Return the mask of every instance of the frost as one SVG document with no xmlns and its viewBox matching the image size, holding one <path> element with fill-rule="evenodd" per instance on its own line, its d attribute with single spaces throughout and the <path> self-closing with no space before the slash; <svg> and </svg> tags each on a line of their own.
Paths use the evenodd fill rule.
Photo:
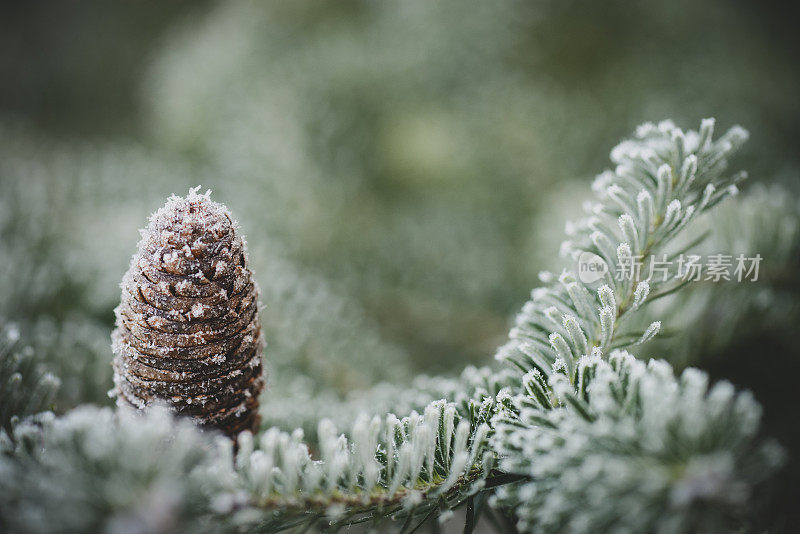
<svg viewBox="0 0 800 534">
<path fill-rule="evenodd" d="M 582 528 L 571 522 L 571 527 L 587 533 L 603 518 L 620 517 L 606 514 L 616 495 L 629 495 L 626 507 L 645 509 L 666 498 L 671 509 L 670 517 L 689 518 L 709 502 L 733 510 L 744 503 L 759 480 L 775 470 L 775 465 L 764 462 L 773 446 L 769 442 L 752 448 L 758 432 L 757 425 L 743 425 L 742 421 L 758 415 L 758 408 L 746 394 L 737 395 L 730 385 L 708 391 L 708 377 L 695 370 L 687 370 L 679 380 L 662 370 L 670 367 L 664 362 L 646 365 L 625 352 L 613 352 L 608 363 L 597 358 L 581 360 L 580 366 L 593 368 L 596 377 L 591 384 L 584 409 L 589 417 L 578 411 L 520 409 L 519 417 L 506 422 L 506 415 L 496 415 L 496 433 L 492 440 L 499 449 L 501 470 L 530 475 L 533 479 L 518 486 L 502 487 L 498 493 L 498 504 L 514 504 L 523 521 L 543 527 L 556 520 L 569 520 L 583 514 Z M 640 519 L 635 531 L 647 531 L 664 518 L 651 516 L 625 516 Z M 755 476 L 747 466 L 751 460 L 758 462 L 764 471 Z M 679 459 L 667 452 L 681 450 Z M 631 410 L 630 402 L 635 402 L 637 409 Z M 586 506 L 587 497 L 594 505 Z M 564 384 L 567 394 L 571 388 Z"/>
<path fill-rule="evenodd" d="M 258 434 L 241 433 L 237 449 L 227 440 L 205 458 L 213 433 L 200 434 L 163 414 L 145 413 L 137 424 L 120 409 L 120 422 L 97 411 L 70 418 L 71 425 L 36 437 L 30 454 L 51 456 L 47 469 L 79 488 L 82 480 L 70 467 L 98 460 L 148 475 L 128 477 L 135 484 L 154 484 L 129 495 L 139 503 L 163 495 L 166 487 L 175 499 L 210 491 L 212 511 L 232 512 L 238 529 L 284 527 L 311 508 L 324 520 L 355 516 L 365 505 L 378 519 L 383 510 L 399 510 L 395 505 L 419 506 L 419 516 L 472 495 L 495 466 L 526 478 L 497 490 L 497 501 L 517 515 L 520 529 L 579 533 L 600 525 L 612 531 L 668 532 L 701 516 L 709 499 L 727 516 L 731 503 L 743 508 L 743 498 L 782 458 L 774 448 L 761 452 L 755 438 L 761 413 L 752 398 L 723 383 L 709 390 L 704 375 L 687 370 L 678 381 L 664 361 L 645 364 L 614 348 L 631 346 L 651 310 L 636 307 L 666 288 L 655 281 L 605 279 L 597 292 L 568 272 L 558 278 L 546 274 L 514 322 L 510 339 L 496 354 L 517 366 L 511 370 L 470 369 L 455 380 L 422 377 L 408 390 L 386 384 L 340 404 L 315 392 L 313 380 L 302 376 L 286 387 L 315 394 L 298 399 L 277 398 L 261 415 L 273 417 L 290 403 L 312 414 L 331 413 L 336 421 L 319 422 L 316 440 L 305 442 L 301 431 L 284 432 L 270 421 Z M 118 387 L 139 359 L 197 357 L 197 368 L 180 371 L 181 387 L 166 400 L 202 407 L 218 404 L 215 398 L 189 392 L 223 382 L 215 373 L 231 352 L 224 325 L 257 298 L 249 292 L 251 278 L 237 263 L 245 240 L 238 241 L 232 219 L 207 217 L 215 209 L 208 195 L 192 190 L 186 199 L 170 198 L 169 209 L 153 217 L 131 266 L 154 275 L 141 294 L 161 315 L 145 320 L 149 326 L 179 331 L 155 333 L 134 348 L 115 338 L 114 354 L 126 354 L 115 370 Z M 714 144 L 707 133 L 680 135 L 671 123 L 643 126 L 635 138 L 614 149 L 616 168 L 597 178 L 597 202 L 589 204 L 591 216 L 570 226 L 569 254 L 587 250 L 601 254 L 609 265 L 646 247 L 660 251 L 695 209 L 702 214 L 702 186 L 713 181 L 721 186 L 707 202 L 715 203 L 728 182 L 713 169 L 724 167 L 719 151 L 734 146 L 738 135 Z M 326 342 L 360 330 L 363 317 L 347 313 L 342 301 L 315 289 L 305 296 L 295 289 L 310 286 L 290 268 L 281 270 L 286 279 L 264 300 L 276 309 L 272 319 L 293 325 L 290 349 L 309 358 L 324 373 L 337 373 L 331 364 L 343 350 Z M 245 420 L 264 382 L 260 375 L 243 391 L 239 381 L 218 386 L 238 397 L 213 417 Z M 387 366 L 376 337 L 357 336 L 368 366 Z M 243 365 L 219 371 L 228 379 L 242 376 L 263 363 L 260 358 L 232 354 L 229 362 Z M 250 325 L 233 341 L 260 346 L 259 330 Z M 693 168 L 693 146 L 705 147 L 692 187 L 686 186 Z M 123 278 L 123 295 L 140 298 L 133 279 Z M 341 317 L 346 328 L 323 330 L 330 316 Z M 92 490 L 96 495 L 116 482 L 106 476 Z M 614 508 L 628 511 L 627 523 L 615 522 Z M 117 311 L 118 325 L 132 317 L 123 305 Z M 652 321 L 642 339 L 651 337 L 661 326 Z M 676 522 L 664 522 L 658 511 L 668 509 Z M 388 409 L 407 416 L 373 417 Z M 158 513 L 173 510 L 173 500 L 167 499 Z M 223 306 L 228 297 L 237 303 L 234 311 Z M 146 403 L 133 395 L 128 402 L 141 407 Z M 710 171 L 705 164 L 713 158 L 721 162 Z M 25 378 L 16 370 L 8 384 Z M 176 272 L 166 279 L 162 263 Z M 121 386 L 113 392 L 124 399 Z M 25 432 L 40 432 L 30 424 Z M 37 462 L 19 463 L 36 468 Z"/>
<path fill-rule="evenodd" d="M 208 308 L 207 306 L 201 303 L 197 303 L 192 305 L 190 313 L 191 317 L 200 318 L 205 316 L 206 311 Z"/>
<path fill-rule="evenodd" d="M 637 344 L 642 344 L 648 341 L 657 335 L 661 328 L 661 321 L 656 321 L 651 323 L 641 337 L 637 342 Z"/>
<path fill-rule="evenodd" d="M 638 308 L 647 298 L 649 294 L 650 290 L 650 283 L 646 280 L 638 283 L 634 292 L 634 300 L 632 306 L 633 309 Z"/>
</svg>

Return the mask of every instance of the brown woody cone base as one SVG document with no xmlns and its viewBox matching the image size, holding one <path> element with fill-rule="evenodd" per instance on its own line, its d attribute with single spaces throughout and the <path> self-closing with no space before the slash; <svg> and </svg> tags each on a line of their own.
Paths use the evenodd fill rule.
<svg viewBox="0 0 800 534">
<path fill-rule="evenodd" d="M 220 429 L 232 438 L 244 430 L 255 430 L 258 424 L 258 397 L 264 387 L 261 332 L 257 308 L 257 291 L 248 268 L 244 243 L 225 208 L 193 190 L 186 198 L 172 197 L 163 208 L 154 213 L 140 241 L 129 270 L 123 278 L 121 303 L 115 311 L 117 327 L 112 335 L 117 405 L 142 409 L 154 403 L 166 404 L 179 414 L 191 417 L 201 426 Z"/>
</svg>

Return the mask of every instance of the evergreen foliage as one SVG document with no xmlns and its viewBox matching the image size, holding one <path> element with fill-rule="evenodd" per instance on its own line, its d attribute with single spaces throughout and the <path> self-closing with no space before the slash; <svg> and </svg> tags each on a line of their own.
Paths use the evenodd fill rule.
<svg viewBox="0 0 800 534">
<path fill-rule="evenodd" d="M 575 409 L 554 408 L 550 400 L 536 401 L 542 378 L 534 370 L 523 378 L 527 394 L 509 397 L 497 417 L 494 440 L 500 459 L 499 467 L 507 472 L 527 474 L 529 481 L 499 488 L 496 503 L 512 507 L 520 520 L 519 529 L 534 532 L 728 532 L 732 525 L 752 531 L 760 487 L 784 461 L 783 451 L 773 442 L 759 442 L 757 435 L 762 410 L 749 393 L 737 393 L 733 385 L 723 381 L 710 386 L 707 375 L 689 367 L 677 379 L 668 363 L 660 360 L 640 361 L 624 351 L 613 351 L 607 362 L 598 357 L 584 358 L 578 365 L 578 374 L 593 377 L 579 399 L 573 397 L 575 391 L 562 380 L 555 389 L 554 401 L 563 405 L 575 404 Z"/>
<path fill-rule="evenodd" d="M 31 347 L 20 347 L 20 331 L 17 325 L 0 323 L 0 432 L 10 432 L 13 423 L 18 422 L 19 418 L 36 413 L 48 407 L 60 383 L 55 376 L 43 369 L 42 365 L 34 359 Z"/>
<path fill-rule="evenodd" d="M 203 463 L 214 459 L 213 444 L 188 420 L 175 420 L 164 410 L 154 410 L 143 416 L 124 409 L 116 413 L 110 409 L 85 405 L 57 418 L 48 411 L 18 425 L 10 436 L 4 434 L 0 450 L 0 525 L 7 532 L 158 532 L 208 528 L 208 511 L 210 506 L 201 481 L 193 476 Z"/>
<path fill-rule="evenodd" d="M 289 528 L 332 528 L 361 522 L 375 527 L 391 520 L 404 532 L 436 516 L 447 518 L 450 510 L 467 502 L 467 530 L 471 530 L 487 496 L 524 531 L 722 531 L 754 525 L 755 498 L 784 459 L 780 448 L 758 436 L 761 409 L 751 396 L 722 381 L 710 387 L 706 375 L 690 368 L 676 378 L 669 364 L 655 360 L 645 364 L 628 353 L 657 335 L 661 326 L 651 304 L 686 286 L 672 270 L 663 282 L 646 274 L 618 279 L 613 274 L 631 256 L 677 255 L 695 242 L 679 244 L 677 236 L 697 218 L 734 192 L 743 174 L 726 174 L 728 158 L 747 137 L 739 127 L 713 141 L 713 121 L 705 120 L 698 131 L 683 132 L 668 121 L 644 125 L 611 153 L 615 168 L 598 176 L 585 218 L 570 225 L 563 252 L 572 259 L 587 251 L 600 256 L 610 269 L 597 288 L 582 282 L 573 270 L 542 274 L 543 283 L 518 315 L 508 343 L 498 351 L 497 359 L 511 364 L 507 370 L 468 368 L 458 379 L 418 378 L 410 391 L 386 385 L 326 408 L 335 422 L 308 409 L 293 409 L 285 416 L 265 414 L 264 426 L 255 434 L 241 433 L 235 451 L 232 442 L 157 410 L 143 415 L 86 406 L 57 417 L 46 412 L 2 431 L 0 463 L 0 526 L 26 531 L 66 530 L 193 529 L 280 531 Z M 4 423 L 33 410 L 19 393 Z M 4 354 L 2 372 L 16 381 L 18 363 Z M 362 412 L 343 434 L 343 421 L 357 410 Z M 272 426 L 273 422 L 300 427 L 288 432 Z M 48 382 L 33 372 L 31 381 Z"/>
</svg>

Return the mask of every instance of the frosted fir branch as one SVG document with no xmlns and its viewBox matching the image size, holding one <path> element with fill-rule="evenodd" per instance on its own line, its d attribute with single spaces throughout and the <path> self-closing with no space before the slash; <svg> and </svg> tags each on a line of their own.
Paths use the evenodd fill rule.
<svg viewBox="0 0 800 534">
<path fill-rule="evenodd" d="M 665 281 L 636 274 L 629 279 L 612 276 L 626 259 L 668 253 L 676 237 L 699 215 L 735 192 L 734 185 L 743 175 L 723 176 L 729 154 L 747 137 L 742 129 L 734 128 L 717 141 L 711 141 L 713 121 L 704 120 L 699 132 L 682 133 L 670 121 L 638 128 L 636 140 L 623 142 L 611 153 L 617 169 L 600 174 L 594 184 L 598 202 L 587 206 L 588 217 L 569 225 L 572 238 L 561 247 L 573 259 L 586 252 L 600 256 L 609 268 L 596 292 L 567 270 L 557 277 L 545 274 L 550 286 L 537 289 L 516 319 L 510 341 L 497 355 L 523 371 L 520 388 L 511 388 L 498 396 L 499 410 L 493 421 L 494 434 L 491 441 L 503 472 L 529 478 L 524 482 L 499 488 L 495 504 L 514 510 L 522 531 L 583 532 L 602 530 L 629 532 L 717 531 L 724 528 L 735 514 L 750 497 L 749 491 L 777 468 L 781 461 L 777 447 L 756 441 L 760 408 L 747 393 L 736 395 L 730 384 L 719 384 L 707 393 L 707 377 L 698 371 L 687 371 L 677 383 L 668 364 L 654 361 L 647 366 L 621 350 L 650 341 L 661 328 L 661 321 L 653 321 L 641 332 L 634 326 L 653 319 L 642 309 L 656 297 L 677 291 L 685 285 L 672 271 Z"/>
<path fill-rule="evenodd" d="M 747 136 L 736 128 L 715 142 L 710 141 L 714 121 L 704 121 L 700 131 L 685 134 L 667 122 L 638 129 L 636 140 L 623 143 L 612 152 L 612 158 L 618 165 L 616 171 L 602 174 L 594 184 L 600 201 L 590 208 L 590 216 L 574 225 L 573 240 L 564 248 L 575 256 L 586 250 L 603 257 L 612 273 L 626 257 L 660 253 L 691 220 L 733 192 L 728 186 L 740 178 L 721 178 L 726 162 L 725 156 Z M 585 361 L 599 361 L 614 348 L 643 343 L 655 336 L 662 325 L 656 320 L 642 332 L 625 331 L 622 324 L 647 303 L 650 295 L 664 289 L 668 283 L 639 277 L 618 281 L 607 274 L 605 284 L 595 294 L 573 274 L 566 271 L 548 287 L 537 289 L 518 317 L 509 342 L 497 356 L 510 361 L 526 373 L 519 390 L 545 407 L 568 406 L 571 411 L 591 420 L 593 416 L 584 402 L 595 374 L 586 368 Z M 334 496 L 332 491 L 351 496 L 360 481 L 369 483 L 361 504 L 370 503 L 375 476 L 357 453 L 358 448 L 343 442 L 335 443 L 335 434 L 320 428 L 318 433 L 323 453 L 320 465 L 300 453 L 287 468 L 293 475 L 280 477 L 266 487 L 281 496 L 278 502 L 265 500 L 267 507 L 285 511 L 300 480 L 311 480 L 307 493 L 325 478 L 327 491 L 314 490 L 328 503 Z M 387 446 L 391 451 L 384 466 L 386 475 L 377 497 L 392 499 L 404 482 L 390 476 L 392 465 L 402 465 L 414 481 L 430 456 L 414 435 L 404 433 L 400 442 Z M 300 448 L 301 434 L 276 434 L 270 429 L 263 439 L 279 439 Z M 501 441 L 515 438 L 512 430 L 499 438 L 495 435 L 496 449 L 508 453 Z M 527 475 L 515 469 L 511 457 L 502 457 L 509 474 Z M 417 448 L 416 454 L 405 459 L 398 451 L 404 446 L 408 452 Z M 274 464 L 268 463 L 269 468 L 256 479 L 262 483 Z M 509 394 L 500 392 L 497 402 L 506 402 Z M 492 413 L 493 403 L 486 402 L 488 415 Z M 421 498 L 422 492 L 412 490 L 411 495 Z M 305 471 L 307 465 L 315 465 L 316 471 Z M 365 434 L 354 427 L 353 436 Z M 409 424 L 416 429 L 413 417 Z M 268 451 L 276 446 L 267 443 Z"/>
<path fill-rule="evenodd" d="M 569 224 L 571 238 L 562 245 L 562 252 L 575 261 L 582 252 L 596 254 L 608 267 L 597 291 L 580 281 L 574 270 L 566 270 L 559 276 L 544 274 L 549 284 L 532 292 L 532 297 L 518 315 L 508 343 L 497 352 L 496 359 L 514 364 L 523 374 L 534 368 L 543 376 L 549 377 L 554 366 L 566 369 L 569 383 L 576 384 L 577 362 L 583 357 L 646 342 L 657 334 L 661 324 L 654 322 L 644 331 L 632 332 L 625 327 L 637 310 L 659 296 L 680 288 L 683 283 L 672 270 L 665 280 L 648 277 L 648 258 L 665 253 L 675 239 L 695 218 L 735 192 L 735 184 L 745 177 L 744 173 L 726 175 L 727 157 L 747 139 L 747 132 L 736 126 L 717 140 L 712 140 L 714 120 L 704 119 L 698 131 L 683 132 L 670 121 L 640 126 L 633 140 L 624 141 L 612 150 L 611 157 L 617 168 L 599 174 L 592 185 L 597 199 L 586 206 L 587 217 Z M 637 256 L 646 260 L 639 272 L 631 270 L 631 276 L 614 276 Z"/>
<path fill-rule="evenodd" d="M 219 490 L 217 503 L 221 514 L 268 531 L 303 525 L 330 528 L 364 522 L 374 525 L 389 520 L 401 531 L 409 530 L 434 516 L 446 517 L 448 510 L 458 506 L 484 488 L 494 463 L 494 455 L 486 444 L 491 431 L 488 423 L 494 412 L 494 396 L 503 388 L 517 382 L 509 371 L 494 372 L 487 368 L 468 367 L 459 378 L 418 377 L 410 390 L 384 384 L 345 401 L 324 408 L 313 403 L 307 409 L 319 408 L 339 418 L 339 425 L 323 418 L 310 432 L 312 439 L 306 441 L 302 428 L 287 433 L 271 427 L 255 437 L 245 434 L 236 455 L 223 442 L 224 454 L 232 459 L 214 465 L 224 473 L 214 472 L 209 478 L 226 483 Z M 347 435 L 337 431 L 354 413 L 361 414 Z M 383 417 L 368 414 L 385 413 L 389 410 L 412 414 L 401 419 L 391 414 Z M 290 413 L 294 420 L 303 413 L 295 411 Z M 311 414 L 302 421 L 311 421 Z"/>
<path fill-rule="evenodd" d="M 11 532 L 48 533 L 52 532 L 147 531 L 205 531 L 217 523 L 210 511 L 210 497 L 206 492 L 207 482 L 198 476 L 200 466 L 217 461 L 211 436 L 200 432 L 190 420 L 173 418 L 165 409 L 153 409 L 144 415 L 85 405 L 59 417 L 47 411 L 15 426 L 10 440 L 0 440 L 0 523 Z"/>
<path fill-rule="evenodd" d="M 640 333 L 623 326 L 631 318 L 643 319 L 643 306 L 672 286 L 652 280 L 617 281 L 610 277 L 595 294 L 568 271 L 536 291 L 519 315 L 509 343 L 497 354 L 524 372 L 485 378 L 486 387 L 454 384 L 443 396 L 454 401 L 435 401 L 406 417 L 360 417 L 345 436 L 339 433 L 337 425 L 324 421 L 317 425 L 315 441 L 305 442 L 303 432 L 270 429 L 253 438 L 242 434 L 236 456 L 228 443 L 194 463 L 171 457 L 181 469 L 161 469 L 160 460 L 136 457 L 132 472 L 164 471 L 166 479 L 155 479 L 168 488 L 173 483 L 181 495 L 200 492 L 187 502 L 204 506 L 197 517 L 228 527 L 254 527 L 267 532 L 298 526 L 334 527 L 361 522 L 377 523 L 388 518 L 402 520 L 401 530 L 411 530 L 419 522 L 457 505 L 481 489 L 529 476 L 532 458 L 524 443 L 544 428 L 559 432 L 562 421 L 581 420 L 585 425 L 564 426 L 577 445 L 591 439 L 593 425 L 603 425 L 608 396 L 600 395 L 605 357 L 616 347 L 625 347 L 651 338 L 659 327 L 657 321 Z M 590 216 L 574 225 L 573 240 L 564 247 L 567 252 L 592 251 L 613 265 L 621 256 L 660 251 L 697 215 L 731 193 L 730 180 L 721 177 L 726 155 L 744 137 L 739 130 L 713 143 L 708 120 L 699 133 L 682 134 L 669 123 L 641 128 L 637 140 L 620 145 L 613 155 L 618 170 L 600 176 L 595 183 L 599 202 L 589 208 Z M 54 507 L 55 493 L 44 496 L 44 503 L 31 498 L 36 481 L 49 480 L 57 487 L 74 476 L 71 465 L 84 466 L 89 474 L 82 496 L 91 495 L 103 474 L 89 468 L 115 447 L 115 438 L 101 437 L 87 427 L 89 417 L 68 416 L 37 434 L 29 424 L 21 430 L 53 442 L 28 465 L 42 465 L 43 470 L 26 479 L 25 452 L 18 449 L 0 468 L 29 483 L 27 498 L 18 497 L 33 514 L 42 507 Z M 574 476 L 571 480 L 523 482 L 500 490 L 500 505 L 517 508 L 526 524 L 538 524 L 539 516 L 525 516 L 528 504 L 538 498 L 558 500 L 568 490 L 587 506 L 584 515 L 608 513 L 608 502 L 596 502 Z M 142 421 L 121 413 L 119 423 L 98 417 L 105 432 L 112 428 L 140 450 L 151 450 L 153 445 L 140 440 L 135 430 Z M 544 439 L 536 443 L 545 461 L 561 449 L 558 440 Z M 69 436 L 86 432 L 102 442 L 98 450 L 86 440 L 73 447 Z M 126 502 L 102 508 L 113 518 L 135 505 Z M 623 431 L 635 423 L 637 415 L 622 411 L 618 421 Z M 658 510 L 666 494 L 641 492 Z M 143 483 L 137 498 L 146 500 L 159 493 Z M 497 452 L 505 475 L 491 480 Z M 708 467 L 701 459 L 685 468 L 690 475 Z M 654 409 L 648 412 L 648 425 L 658 425 L 660 414 Z M 626 407 L 640 400 L 632 394 L 623 398 Z M 738 422 L 745 427 L 752 418 L 751 404 L 744 405 L 750 418 Z M 69 466 L 60 467 L 53 458 L 60 455 Z M 183 517 L 181 500 L 172 515 Z M 628 432 L 618 439 L 644 439 Z M 656 373 L 660 381 L 670 382 L 665 373 Z M 619 376 L 627 388 L 629 373 Z M 119 465 L 120 477 L 130 467 Z M 608 386 L 615 395 L 620 388 Z M 186 435 L 187 444 L 196 438 Z"/>
<path fill-rule="evenodd" d="M 33 351 L 30 347 L 22 346 L 20 339 L 21 334 L 17 325 L 0 323 L 0 432 L 10 433 L 13 425 L 21 418 L 47 408 L 52 400 L 60 384 L 59 379 L 47 371 L 35 360 Z"/>
<path fill-rule="evenodd" d="M 599 357 L 583 358 L 578 364 L 578 375 L 588 380 L 588 386 L 576 395 L 570 386 L 553 388 L 559 401 L 577 409 L 553 408 L 548 396 L 540 394 L 547 387 L 535 370 L 523 377 L 525 393 L 506 398 L 495 420 L 496 432 L 492 441 L 500 457 L 499 466 L 503 471 L 528 475 L 529 482 L 499 488 L 494 504 L 512 508 L 519 518 L 521 531 L 552 532 L 726 532 L 731 524 L 744 525 L 754 511 L 753 501 L 760 485 L 784 462 L 784 454 L 776 444 L 756 440 L 762 410 L 748 392 L 737 393 L 731 384 L 723 381 L 710 386 L 707 374 L 689 368 L 676 378 L 667 362 L 652 360 L 647 364 L 622 351 L 613 351 L 607 362 Z"/>
<path fill-rule="evenodd" d="M 493 403 L 489 398 L 478 410 L 476 418 L 462 418 L 452 403 L 434 402 L 423 411 L 401 418 L 358 417 L 347 437 L 326 420 L 320 422 L 319 441 L 309 446 L 299 431 L 288 433 L 273 428 L 256 437 L 246 432 L 240 435 L 236 454 L 230 440 L 197 429 L 189 420 L 176 418 L 157 406 L 143 413 L 123 409 L 117 412 L 85 406 L 58 418 L 47 412 L 16 425 L 10 439 L 0 438 L 0 523 L 22 531 L 51 532 L 54 524 L 67 531 L 89 531 L 144 524 L 156 531 L 252 528 L 267 532 L 303 525 L 325 527 L 368 521 L 394 520 L 408 525 L 426 515 L 454 507 L 482 488 L 494 461 L 486 446 Z"/>
<path fill-rule="evenodd" d="M 300 429 L 290 433 L 271 428 L 255 438 L 247 433 L 240 435 L 238 452 L 234 455 L 231 445 L 225 449 L 228 459 L 216 463 L 207 478 L 219 482 L 217 505 L 221 514 L 230 514 L 245 509 L 247 513 L 240 513 L 249 525 L 269 530 L 297 524 L 321 522 L 328 526 L 390 517 L 394 520 L 427 514 L 434 508 L 449 509 L 483 487 L 483 481 L 493 466 L 493 456 L 485 447 L 490 430 L 488 422 L 493 413 L 493 399 L 487 397 L 483 403 L 473 406 L 469 417 L 464 417 L 453 403 L 438 401 L 431 403 L 420 413 L 414 412 L 401 419 L 391 414 L 383 418 L 363 415 L 357 418 L 348 436 L 339 432 L 329 420 L 320 420 L 313 457 Z"/>
</svg>

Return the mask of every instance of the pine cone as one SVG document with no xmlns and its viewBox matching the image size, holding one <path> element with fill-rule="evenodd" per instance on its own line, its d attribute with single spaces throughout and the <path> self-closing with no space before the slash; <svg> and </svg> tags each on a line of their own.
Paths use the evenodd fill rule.
<svg viewBox="0 0 800 534">
<path fill-rule="evenodd" d="M 201 425 L 220 429 L 232 437 L 247 429 L 253 430 L 258 425 L 258 397 L 264 386 L 261 330 L 257 309 L 257 290 L 247 265 L 246 246 L 224 205 L 209 200 L 209 192 L 200 196 L 194 188 L 185 199 L 173 195 L 163 207 L 152 215 L 121 284 L 121 304 L 115 309 L 116 328 L 112 335 L 117 405 L 143 408 L 153 403 L 167 404 L 177 413 L 189 416 Z"/>
</svg>

